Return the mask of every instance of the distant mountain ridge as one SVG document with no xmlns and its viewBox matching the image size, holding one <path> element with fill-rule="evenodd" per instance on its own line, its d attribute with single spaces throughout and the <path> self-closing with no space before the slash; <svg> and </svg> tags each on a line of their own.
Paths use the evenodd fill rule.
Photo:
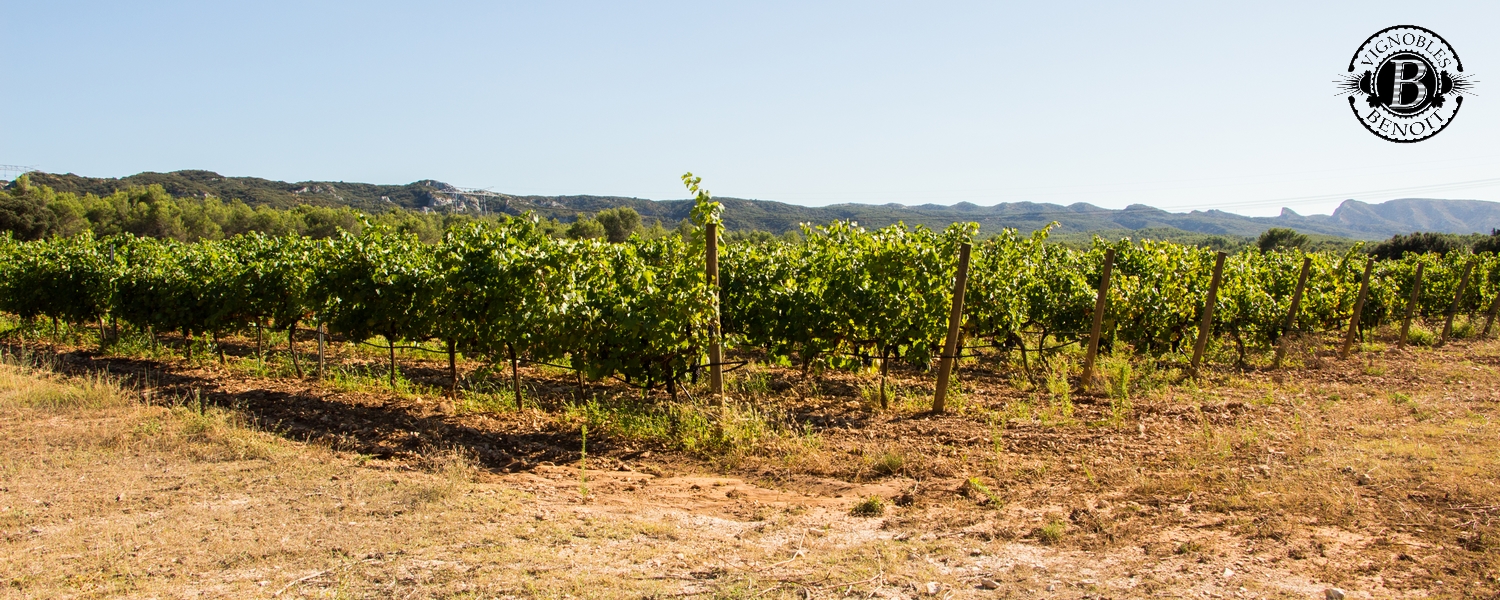
<svg viewBox="0 0 1500 600">
<path fill-rule="evenodd" d="M 1288 227 L 1305 232 L 1361 239 L 1377 239 L 1419 231 L 1454 233 L 1485 233 L 1500 227 L 1500 203 L 1476 200 L 1402 199 L 1373 204 L 1347 199 L 1330 215 L 1301 215 L 1287 208 L 1277 217 L 1251 217 L 1215 210 L 1175 213 L 1139 204 L 1116 210 L 1083 203 L 1067 205 L 1021 202 L 982 206 L 966 202 L 953 205 L 844 204 L 810 208 L 776 201 L 718 198 L 725 206 L 726 225 L 733 229 L 759 229 L 778 233 L 796 229 L 802 223 L 822 224 L 839 219 L 855 220 L 866 226 L 879 227 L 900 221 L 939 229 L 957 221 L 977 221 L 986 232 L 1010 227 L 1029 232 L 1057 220 L 1063 232 L 1111 231 L 1168 228 L 1203 234 L 1254 236 L 1271 227 Z M 282 208 L 304 204 L 352 207 L 373 212 L 395 207 L 418 210 L 502 212 L 515 215 L 528 211 L 567 222 L 579 214 L 628 205 L 648 220 L 659 219 L 669 226 L 689 216 L 692 200 L 653 200 L 608 196 L 522 196 L 463 189 L 431 179 L 400 185 L 310 181 L 291 183 L 250 177 L 226 177 L 210 171 L 193 170 L 164 173 L 147 172 L 122 178 L 94 178 L 69 174 L 31 173 L 31 181 L 65 192 L 106 195 L 131 186 L 159 185 L 176 197 L 214 197 Z"/>
</svg>

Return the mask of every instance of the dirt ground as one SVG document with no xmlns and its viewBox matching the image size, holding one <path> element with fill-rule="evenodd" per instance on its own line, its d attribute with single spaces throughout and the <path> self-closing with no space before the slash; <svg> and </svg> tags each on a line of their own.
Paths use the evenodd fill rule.
<svg viewBox="0 0 1500 600">
<path fill-rule="evenodd" d="M 921 597 L 1125 598 L 1142 597 L 1320 598 L 1333 587 L 1353 598 L 1495 596 L 1500 589 L 1500 371 L 1500 342 L 1458 341 L 1441 348 L 1394 349 L 1371 343 L 1349 360 L 1305 351 L 1285 370 L 1212 370 L 1200 381 L 1125 359 L 1104 361 L 1108 392 L 1087 393 L 969 365 L 950 413 L 929 415 L 930 375 L 896 372 L 890 408 L 879 409 L 870 374 L 828 373 L 808 378 L 793 370 L 759 366 L 733 373 L 729 408 L 702 407 L 719 419 L 714 443 L 694 443 L 632 424 L 665 398 L 644 401 L 621 385 L 577 382 L 556 368 L 523 368 L 530 394 L 526 408 L 496 406 L 492 397 L 454 401 L 440 396 L 443 363 L 408 363 L 415 385 L 396 390 L 307 379 L 261 377 L 215 364 L 67 352 L 38 368 L 0 365 L 0 594 L 16 597 L 738 598 Z"/>
</svg>

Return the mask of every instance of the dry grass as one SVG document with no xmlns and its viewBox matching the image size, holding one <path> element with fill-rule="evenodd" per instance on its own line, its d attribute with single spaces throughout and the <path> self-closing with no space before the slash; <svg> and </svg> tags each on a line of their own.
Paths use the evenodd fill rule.
<svg viewBox="0 0 1500 600">
<path fill-rule="evenodd" d="M 1107 356 L 1100 395 L 1066 387 L 1067 360 L 1032 383 L 966 364 L 958 409 L 944 417 L 922 414 L 923 374 L 895 374 L 891 411 L 879 411 L 866 400 L 867 375 L 832 373 L 804 380 L 795 371 L 763 367 L 734 374 L 734 400 L 702 421 L 682 407 L 605 395 L 576 402 L 567 375 L 529 371 L 542 411 L 474 401 L 435 403 L 422 391 L 370 392 L 182 367 L 174 395 L 137 393 L 104 376 L 68 378 L 13 366 L 0 367 L 0 592 L 29 597 L 131 596 L 296 597 L 650 597 L 682 594 L 758 598 L 921 595 L 932 581 L 958 597 L 995 597 L 979 583 L 993 580 L 1003 594 L 1138 596 L 1308 597 L 1336 585 L 1362 596 L 1475 597 L 1500 591 L 1500 343 L 1468 340 L 1398 352 L 1373 343 L 1349 361 L 1332 357 L 1317 339 L 1300 340 L 1285 372 L 1219 370 L 1201 382 L 1183 381 L 1172 367 Z M 587 472 L 578 468 L 580 424 L 589 426 Z M 204 403 L 185 390 L 212 388 Z"/>
<path fill-rule="evenodd" d="M 225 408 L 145 405 L 137 396 L 102 379 L 69 380 L 46 376 L 12 366 L 0 366 L 0 564 L 0 593 L 32 597 L 109 596 L 166 597 L 267 597 L 308 575 L 319 574 L 287 589 L 285 596 L 333 597 L 462 594 L 477 577 L 487 590 L 558 595 L 603 583 L 602 574 L 583 572 L 538 576 L 556 567 L 528 570 L 552 557 L 574 537 L 572 528 L 623 543 L 660 526 L 627 519 L 598 527 L 537 521 L 526 507 L 534 502 L 527 493 L 479 482 L 473 461 L 460 450 L 435 448 L 413 464 L 390 463 L 286 439 L 246 427 L 244 420 Z M 639 550 L 603 547 L 601 560 Z M 647 591 L 661 585 L 646 581 L 628 588 Z"/>
</svg>

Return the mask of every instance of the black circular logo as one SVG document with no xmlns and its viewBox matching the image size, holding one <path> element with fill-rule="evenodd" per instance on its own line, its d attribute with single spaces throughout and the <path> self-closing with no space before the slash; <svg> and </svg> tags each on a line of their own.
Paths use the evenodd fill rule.
<svg viewBox="0 0 1500 600">
<path fill-rule="evenodd" d="M 1387 140 L 1400 143 L 1416 142 L 1432 137 L 1449 125 L 1456 116 L 1474 82 L 1466 75 L 1457 52 L 1439 35 L 1422 27 L 1403 25 L 1385 29 L 1371 36 L 1356 51 L 1343 78 L 1337 82 L 1342 93 L 1347 95 L 1351 110 L 1369 132 Z"/>
</svg>

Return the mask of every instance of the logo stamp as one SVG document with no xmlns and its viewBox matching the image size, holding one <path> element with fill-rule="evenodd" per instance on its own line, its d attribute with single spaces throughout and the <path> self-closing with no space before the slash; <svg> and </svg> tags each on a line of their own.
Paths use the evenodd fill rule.
<svg viewBox="0 0 1500 600">
<path fill-rule="evenodd" d="M 1345 75 L 1336 82 L 1342 95 L 1348 95 L 1348 102 L 1355 116 L 1368 131 L 1384 139 L 1398 143 L 1413 143 L 1433 137 L 1451 123 L 1461 108 L 1466 93 L 1470 93 L 1475 82 L 1467 75 L 1457 53 L 1448 42 L 1436 33 L 1418 26 L 1400 25 L 1381 30 L 1368 38 L 1353 55 Z"/>
</svg>

